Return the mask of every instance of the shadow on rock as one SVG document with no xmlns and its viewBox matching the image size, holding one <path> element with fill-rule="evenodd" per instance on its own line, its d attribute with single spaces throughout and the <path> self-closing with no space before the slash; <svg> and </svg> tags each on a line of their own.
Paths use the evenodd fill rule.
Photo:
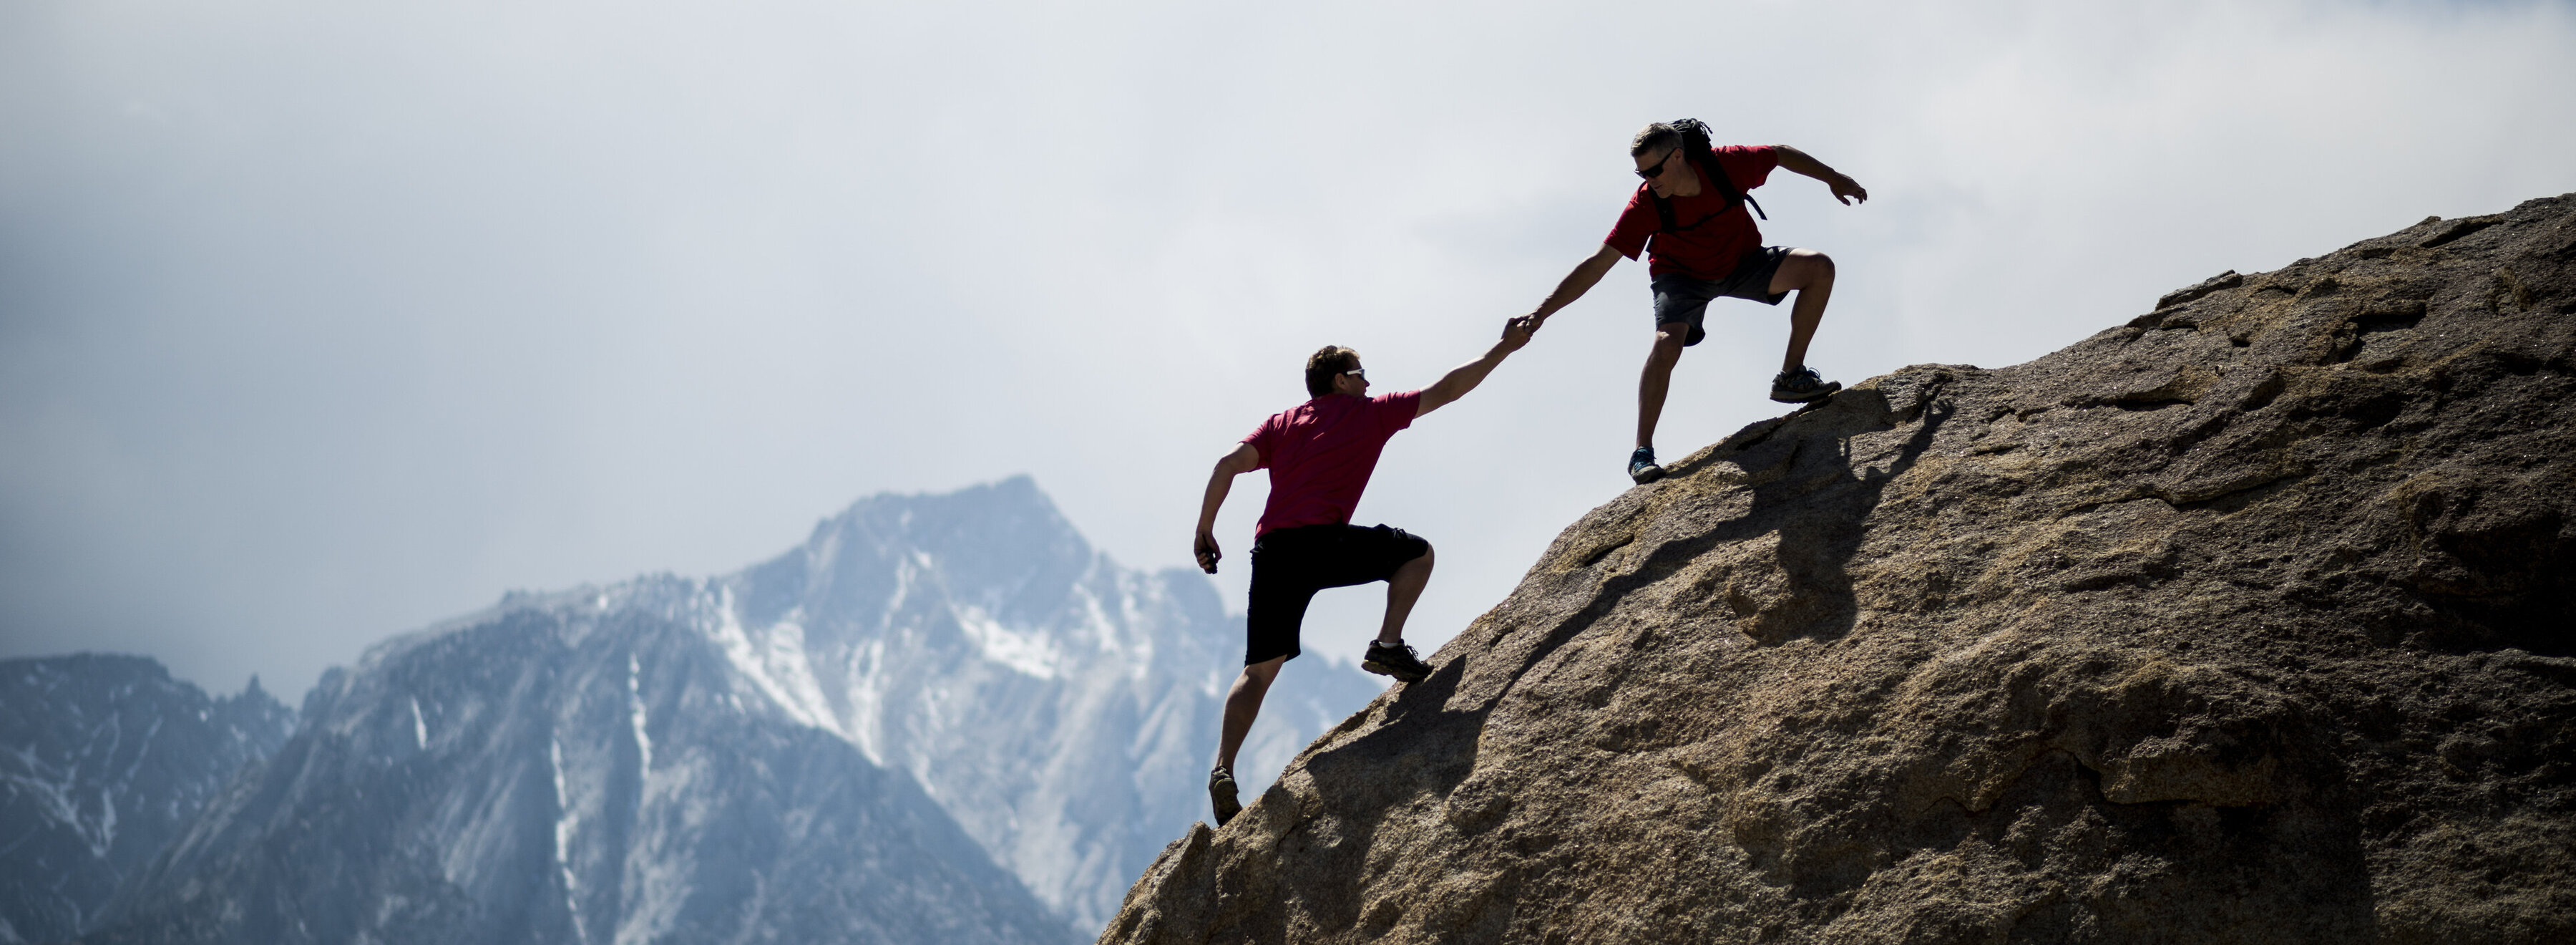
<svg viewBox="0 0 2576 945">
<path fill-rule="evenodd" d="M 1837 397 L 1860 401 L 1846 411 L 1805 411 L 1744 431 L 1688 462 L 1678 473 L 1688 475 L 1725 464 L 1742 471 L 1751 501 L 1740 515 L 1658 549 L 1631 588 L 1659 580 L 1703 559 L 1710 550 L 1741 544 L 1749 549 L 1767 546 L 1770 569 L 1757 559 L 1737 558 L 1737 565 L 1702 577 L 1693 589 L 1754 642 L 1769 645 L 1800 637 L 1830 640 L 1851 630 L 1859 611 L 1849 567 L 1867 535 L 1866 522 L 1880 504 L 1885 488 L 1917 463 L 1957 408 L 1939 395 L 1944 378 L 1936 374 L 1920 397 L 1921 415 L 1913 430 L 1894 449 L 1856 458 L 1853 444 L 1859 436 L 1893 430 L 1907 418 L 1883 410 L 1885 402 L 1876 391 L 1854 391 Z M 1825 427 L 1812 432 L 1795 429 L 1808 423 Z"/>
</svg>

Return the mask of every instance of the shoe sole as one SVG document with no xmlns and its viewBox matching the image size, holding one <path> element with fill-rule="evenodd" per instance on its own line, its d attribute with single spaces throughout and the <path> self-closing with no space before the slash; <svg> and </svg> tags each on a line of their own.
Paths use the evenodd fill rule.
<svg viewBox="0 0 2576 945">
<path fill-rule="evenodd" d="M 1365 671 L 1376 674 L 1390 676 L 1408 684 L 1418 682 L 1428 678 L 1429 672 L 1410 673 L 1402 672 L 1394 667 L 1380 662 L 1364 660 L 1361 666 Z"/>
<path fill-rule="evenodd" d="M 1667 475 L 1667 471 L 1658 465 L 1649 467 L 1645 470 L 1631 473 L 1632 481 L 1638 485 L 1648 484 L 1658 481 Z"/>
<path fill-rule="evenodd" d="M 1769 399 L 1783 403 L 1809 403 L 1829 397 L 1843 388 L 1839 382 L 1830 382 L 1817 391 L 1807 395 L 1784 395 L 1776 391 L 1771 394 Z"/>
<path fill-rule="evenodd" d="M 1213 809 L 1218 827 L 1222 827 L 1241 812 L 1242 806 L 1238 800 L 1236 791 L 1232 790 L 1233 781 L 1222 782 L 1229 788 L 1221 792 L 1213 783 L 1210 788 Z"/>
</svg>

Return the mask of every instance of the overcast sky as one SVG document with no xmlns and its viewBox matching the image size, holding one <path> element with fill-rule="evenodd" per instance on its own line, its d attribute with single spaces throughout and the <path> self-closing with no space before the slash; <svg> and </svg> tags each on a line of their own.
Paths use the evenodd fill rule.
<svg viewBox="0 0 2576 945">
<path fill-rule="evenodd" d="M 525 589 L 736 569 L 799 543 L 816 520 L 876 491 L 937 491 L 1029 472 L 1088 536 L 1127 566 L 1180 567 L 1208 466 L 1264 416 L 1302 400 L 1301 358 L 1325 342 L 1358 347 L 1380 390 L 1420 387 L 1469 357 L 1599 243 L 1632 188 L 1624 143 L 1647 120 L 1700 116 L 1727 142 L 1794 144 L 1862 181 L 1873 199 L 1851 208 L 1785 171 L 1761 190 L 1767 240 L 1832 253 L 1842 278 L 1809 361 L 1848 385 L 1913 362 L 2016 364 L 2148 309 L 2157 294 L 2226 269 L 2261 271 L 2436 216 L 2483 214 L 2576 187 L 2576 11 L 2561 3 L 1015 3 L 13 0 L 0 19 L 0 654 L 139 651 L 212 688 L 236 689 L 251 672 L 289 699 L 375 641 Z M 1474 394 L 1393 440 L 1359 515 L 1431 537 L 1441 564 L 1410 636 L 1437 645 L 1503 596 L 1558 530 L 1619 491 L 1650 318 L 1643 266 L 1625 263 Z M 1785 336 L 1785 310 L 1721 301 L 1678 371 L 1660 445 L 1677 457 L 1779 409 L 1762 398 Z M 1376 590 L 1327 591 L 1308 620 L 1309 651 L 1348 661 L 1375 625 Z M 1240 610 L 1250 529 L 1266 486 L 1247 476 L 1222 522 L 1227 597 Z"/>
</svg>

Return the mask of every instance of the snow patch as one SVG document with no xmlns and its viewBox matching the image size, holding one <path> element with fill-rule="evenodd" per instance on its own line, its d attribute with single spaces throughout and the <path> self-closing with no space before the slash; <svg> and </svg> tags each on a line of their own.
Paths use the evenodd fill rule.
<svg viewBox="0 0 2576 945">
<path fill-rule="evenodd" d="M 550 738 L 550 760 L 554 793 L 558 814 L 554 832 L 554 858 L 564 889 L 567 908 L 573 923 L 576 942 L 587 942 L 587 936 L 578 904 L 577 879 L 569 863 L 569 847 L 578 825 L 578 816 L 572 811 L 568 799 L 560 742 L 559 738 Z"/>
<path fill-rule="evenodd" d="M 886 766 L 878 745 L 879 731 L 885 714 L 883 703 L 886 697 L 884 677 L 886 643 L 881 637 L 853 649 L 850 658 L 848 697 L 850 716 L 847 735 L 873 765 Z"/>
<path fill-rule="evenodd" d="M 747 630 L 742 624 L 730 588 L 724 590 L 717 609 L 718 622 L 712 634 L 732 666 L 794 721 L 850 739 L 837 720 L 815 676 L 804 646 L 804 627 L 786 620 L 758 630 Z"/>
<path fill-rule="evenodd" d="M 634 739 L 640 754 L 640 772 L 649 773 L 652 766 L 652 743 L 647 730 L 648 720 L 646 706 L 640 694 L 640 665 L 636 656 L 630 652 L 628 662 L 628 686 L 630 701 L 630 721 Z"/>
<path fill-rule="evenodd" d="M 102 787 L 99 792 L 100 801 L 102 812 L 93 848 L 99 856 L 104 857 L 112 845 L 117 825 L 117 812 L 112 792 L 108 788 Z"/>
<path fill-rule="evenodd" d="M 82 815 L 75 794 L 79 778 L 76 770 L 57 770 L 38 759 L 32 748 L 7 747 L 24 767 L 25 774 L 11 773 L 6 776 L 7 785 L 24 789 L 36 799 L 48 818 L 67 827 L 77 835 L 96 857 L 104 857 L 112 840 L 115 814 L 112 799 L 104 788 L 101 792 L 105 812 L 101 821 L 92 821 Z"/>
<path fill-rule="evenodd" d="M 1150 654 L 1150 643 L 1141 639 L 1131 640 L 1122 638 L 1120 622 L 1110 616 L 1097 593 L 1087 586 L 1077 585 L 1072 592 L 1079 601 L 1083 615 L 1081 629 L 1099 652 L 1114 655 L 1131 655 L 1130 646 L 1142 644 L 1141 649 Z"/>
<path fill-rule="evenodd" d="M 427 739 L 425 721 L 416 697 L 409 700 L 415 735 L 416 747 L 425 750 Z"/>
<path fill-rule="evenodd" d="M 936 566 L 926 553 L 915 551 L 896 561 L 895 590 L 889 597 L 879 617 L 880 624 L 890 625 L 903 606 L 909 601 L 920 575 Z"/>
<path fill-rule="evenodd" d="M 51 768 L 37 758 L 32 748 L 5 746 L 18 760 L 28 773 L 24 775 L 12 773 L 7 776 L 10 783 L 27 788 L 37 795 L 48 816 L 53 820 L 77 826 L 79 822 L 76 810 L 68 796 L 70 785 L 69 772 L 65 773 L 63 782 L 58 782 L 41 777 Z"/>
<path fill-rule="evenodd" d="M 1013 630 L 994 619 L 981 608 L 973 605 L 958 605 L 953 611 L 962 628 L 984 657 L 1026 675 L 1040 679 L 1055 679 L 1065 658 L 1055 642 L 1042 632 Z"/>
</svg>

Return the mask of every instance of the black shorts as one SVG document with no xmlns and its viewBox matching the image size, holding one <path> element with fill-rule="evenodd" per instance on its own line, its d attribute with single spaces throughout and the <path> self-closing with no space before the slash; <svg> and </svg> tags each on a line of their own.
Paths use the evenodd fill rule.
<svg viewBox="0 0 2576 945">
<path fill-rule="evenodd" d="M 1403 565 L 1430 552 L 1430 543 L 1405 531 L 1381 524 L 1372 528 L 1343 524 L 1327 524 L 1272 530 L 1256 540 L 1252 549 L 1245 666 L 1283 656 L 1293 658 L 1300 654 L 1299 638 L 1302 618 L 1314 593 L 1325 588 L 1347 586 L 1389 579 Z"/>
<path fill-rule="evenodd" d="M 1772 246 L 1748 250 L 1739 260 L 1736 266 L 1724 279 L 1711 281 L 1670 272 L 1652 279 L 1656 326 L 1682 321 L 1689 326 L 1684 346 L 1696 345 L 1706 337 L 1702 325 L 1705 307 L 1713 298 L 1734 297 L 1776 306 L 1788 293 L 1771 293 L 1768 287 L 1780 264 L 1791 251 L 1788 247 Z"/>
</svg>

